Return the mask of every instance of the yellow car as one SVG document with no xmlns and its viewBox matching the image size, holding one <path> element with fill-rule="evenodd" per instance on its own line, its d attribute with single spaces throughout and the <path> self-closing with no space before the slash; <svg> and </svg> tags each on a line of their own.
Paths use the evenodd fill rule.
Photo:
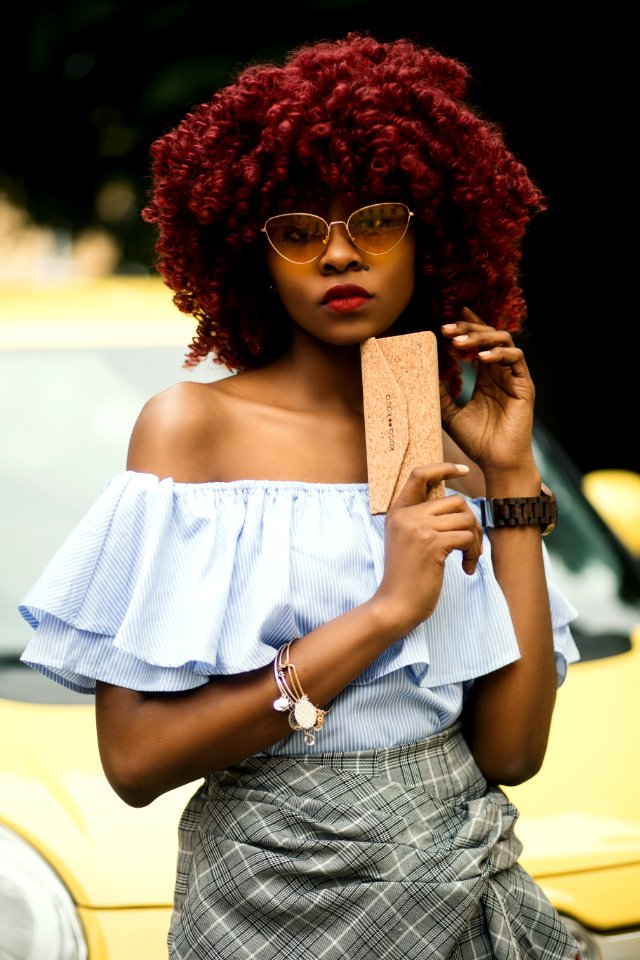
<svg viewBox="0 0 640 960">
<path fill-rule="evenodd" d="M 145 399 L 178 379 L 210 379 L 226 372 L 209 362 L 189 371 L 181 366 L 193 324 L 172 305 L 170 293 L 157 278 L 115 278 L 18 289 L 0 288 L 1 491 L 3 505 L 0 596 L 0 955 L 17 960 L 161 960 L 165 957 L 177 851 L 177 822 L 193 784 L 166 794 L 144 809 L 129 808 L 115 795 L 103 775 L 97 751 L 92 698 L 71 693 L 18 662 L 31 630 L 19 616 L 16 605 L 95 498 L 106 479 L 124 469 L 129 432 Z M 623 541 L 640 554 L 640 494 L 637 475 L 604 472 L 581 478 L 540 423 L 536 427 L 536 451 L 544 478 L 557 495 L 560 521 L 547 541 L 559 586 L 581 612 L 574 630 L 582 655 L 559 692 L 548 754 L 541 772 L 529 782 L 507 791 L 522 812 L 517 830 L 525 846 L 522 861 L 575 930 L 585 960 L 631 960 L 640 954 L 640 570 Z M 583 494 L 582 485 L 598 507 L 598 513 Z"/>
</svg>

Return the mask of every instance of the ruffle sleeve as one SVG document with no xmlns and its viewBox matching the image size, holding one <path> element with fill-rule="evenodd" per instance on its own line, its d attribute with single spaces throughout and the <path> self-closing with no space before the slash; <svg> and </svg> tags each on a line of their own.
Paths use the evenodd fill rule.
<svg viewBox="0 0 640 960">
<path fill-rule="evenodd" d="M 143 691 L 179 691 L 205 684 L 211 675 L 239 673 L 267 665 L 281 645 L 370 599 L 382 576 L 384 551 L 384 517 L 370 516 L 366 484 L 330 485 L 263 481 L 187 484 L 129 471 L 112 478 L 20 604 L 19 611 L 35 630 L 22 656 L 23 661 L 58 682 L 81 692 L 94 692 L 96 679 Z M 493 574 L 487 550 L 472 578 L 463 573 L 459 556 L 453 554 L 446 566 L 444 587 L 435 614 L 384 653 L 356 681 L 362 685 L 405 666 L 411 668 L 419 685 L 430 686 L 469 680 L 518 659 L 519 653 L 506 602 Z M 564 664 L 573 657 L 568 623 L 576 612 L 551 589 L 557 655 Z"/>
<path fill-rule="evenodd" d="M 355 683 L 367 683 L 403 666 L 410 668 L 418 686 L 433 687 L 460 682 L 471 683 L 473 679 L 516 661 L 521 657 L 507 602 L 494 574 L 491 556 L 491 542 L 485 534 L 482 554 L 473 577 L 462 570 L 459 553 L 452 553 L 447 561 L 443 586 L 437 606 L 429 619 L 416 627 L 407 636 L 390 647 L 365 670 Z M 580 656 L 569 625 L 577 616 L 577 611 L 554 585 L 552 565 L 544 540 L 542 546 L 550 605 L 558 687 L 565 681 L 568 664 L 579 660 Z M 480 509 L 477 501 L 469 499 L 469 505 L 480 521 Z"/>
</svg>

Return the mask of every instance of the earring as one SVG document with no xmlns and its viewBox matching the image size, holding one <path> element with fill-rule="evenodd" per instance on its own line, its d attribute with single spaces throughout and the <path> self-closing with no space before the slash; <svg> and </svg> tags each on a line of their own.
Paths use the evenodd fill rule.
<svg viewBox="0 0 640 960">
<path fill-rule="evenodd" d="M 368 271 L 369 269 L 369 265 L 365 264 L 364 263 L 362 268 L 364 271 Z"/>
</svg>

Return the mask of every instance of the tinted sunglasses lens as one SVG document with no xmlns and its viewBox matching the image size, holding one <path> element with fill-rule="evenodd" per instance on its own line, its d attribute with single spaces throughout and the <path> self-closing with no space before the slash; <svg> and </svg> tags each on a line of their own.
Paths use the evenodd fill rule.
<svg viewBox="0 0 640 960">
<path fill-rule="evenodd" d="M 388 252 L 400 242 L 407 230 L 410 214 L 408 209 L 404 204 L 390 203 L 383 203 L 375 205 L 371 205 L 357 211 L 350 217 L 348 227 L 352 238 L 363 251 L 374 254 L 382 254 Z"/>
<path fill-rule="evenodd" d="M 302 263 L 309 262 L 317 257 L 321 252 L 327 236 L 327 225 L 322 218 L 309 214 L 297 214 L 293 213 L 276 216 L 267 221 L 265 228 L 268 238 L 275 250 L 284 257 L 294 262 Z"/>
</svg>

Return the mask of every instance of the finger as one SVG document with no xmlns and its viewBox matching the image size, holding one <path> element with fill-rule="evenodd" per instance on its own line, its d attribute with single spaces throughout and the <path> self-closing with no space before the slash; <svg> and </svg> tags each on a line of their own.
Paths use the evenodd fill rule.
<svg viewBox="0 0 640 960">
<path fill-rule="evenodd" d="M 497 329 L 486 323 L 476 314 L 467 307 L 462 307 L 462 320 L 449 322 L 440 326 L 441 331 L 448 337 L 452 337 L 458 334 L 463 334 L 469 330 L 480 327 L 490 331 Z"/>
<path fill-rule="evenodd" d="M 471 575 L 475 572 L 479 559 L 483 551 L 482 536 L 475 522 L 472 529 L 460 529 L 459 526 L 452 529 L 441 530 L 437 531 L 446 538 L 448 554 L 457 549 L 462 555 L 462 567 L 465 573 Z"/>
<path fill-rule="evenodd" d="M 460 309 L 464 320 L 456 322 L 455 321 L 444 325 L 444 328 L 448 330 L 465 321 L 471 324 L 484 326 L 491 330 L 495 328 L 488 324 L 484 320 L 469 308 L 465 306 Z"/>
<path fill-rule="evenodd" d="M 470 547 L 462 551 L 463 555 L 462 560 L 462 567 L 465 573 L 472 575 L 475 571 L 480 557 L 483 551 L 483 533 L 482 528 L 479 522 L 475 519 L 475 525 L 474 538 Z"/>
<path fill-rule="evenodd" d="M 464 317 L 474 323 L 483 325 L 488 326 L 478 315 L 467 306 L 462 306 L 462 313 Z"/>
<path fill-rule="evenodd" d="M 432 527 L 440 533 L 447 535 L 450 539 L 452 549 L 460 549 L 463 555 L 462 564 L 464 572 L 471 574 L 475 571 L 479 559 L 483 551 L 483 533 L 481 525 L 461 497 L 457 496 L 449 496 L 436 501 L 429 501 L 427 505 L 430 511 Z M 445 508 L 449 511 L 444 513 Z"/>
<path fill-rule="evenodd" d="M 484 372 L 495 382 L 501 383 L 503 388 L 508 390 L 519 389 L 529 391 L 533 388 L 530 372 L 522 351 L 515 348 L 509 350 L 502 348 L 495 348 L 490 350 L 479 351 L 477 355 L 478 365 L 477 371 L 478 375 L 477 384 L 484 383 Z"/>
<path fill-rule="evenodd" d="M 490 348 L 496 347 L 515 348 L 512 336 L 508 331 L 498 330 L 485 326 L 480 327 L 462 323 L 457 324 L 451 340 L 453 346 L 463 350 L 477 349 L 481 347 Z"/>
<path fill-rule="evenodd" d="M 486 348 L 478 352 L 477 356 L 481 361 L 486 362 L 500 363 L 505 366 L 515 367 L 524 363 L 524 355 L 521 349 L 514 347 L 506 347 L 499 345 Z"/>
<path fill-rule="evenodd" d="M 444 480 L 445 481 L 449 478 L 462 476 L 469 472 L 469 467 L 464 464 L 447 463 L 443 464 L 434 464 L 415 467 L 409 475 L 402 489 L 390 508 L 389 513 L 402 508 L 424 502 L 427 496 L 427 490 Z"/>
<path fill-rule="evenodd" d="M 475 573 L 480 557 L 482 554 L 482 545 L 481 542 L 479 546 L 474 545 L 474 546 L 462 551 L 462 567 L 464 572 L 468 575 L 472 575 Z"/>
<path fill-rule="evenodd" d="M 429 515 L 432 521 L 432 527 L 438 531 L 443 532 L 460 529 L 476 532 L 477 524 L 475 516 L 467 504 L 463 496 L 458 493 L 454 493 L 444 497 L 426 500 L 419 504 L 412 505 L 412 509 L 419 517 L 424 513 Z"/>
<path fill-rule="evenodd" d="M 483 535 L 480 525 L 474 516 L 469 512 L 468 524 L 466 523 L 467 517 L 462 517 L 460 512 L 444 517 L 440 517 L 436 520 L 435 527 L 449 538 L 452 550 L 457 548 L 462 554 L 462 567 L 465 573 L 471 575 L 475 572 L 479 559 L 483 552 Z M 466 529 L 461 529 L 461 523 Z"/>
</svg>

